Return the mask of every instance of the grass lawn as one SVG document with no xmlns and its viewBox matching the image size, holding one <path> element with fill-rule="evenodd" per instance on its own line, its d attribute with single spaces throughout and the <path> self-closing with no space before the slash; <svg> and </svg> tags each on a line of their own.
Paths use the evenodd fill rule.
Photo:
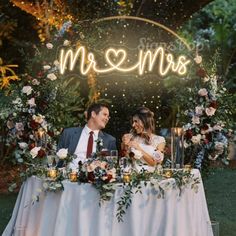
<svg viewBox="0 0 236 236">
<path fill-rule="evenodd" d="M 213 169 L 209 177 L 204 179 L 204 184 L 208 207 L 211 220 L 219 221 L 220 225 L 220 236 L 232 236 L 236 235 L 236 169 Z M 11 215 L 17 195 L 15 194 L 0 194 L 0 233 L 1 235 Z"/>
</svg>

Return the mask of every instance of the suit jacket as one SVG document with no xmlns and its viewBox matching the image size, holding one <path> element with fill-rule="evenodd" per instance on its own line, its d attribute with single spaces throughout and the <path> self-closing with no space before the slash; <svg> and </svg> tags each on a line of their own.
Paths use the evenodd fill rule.
<svg viewBox="0 0 236 236">
<path fill-rule="evenodd" d="M 70 127 L 72 128 L 67 128 L 63 130 L 62 135 L 61 135 L 59 140 L 57 149 L 66 148 L 68 148 L 68 153 L 70 154 L 74 154 L 75 151 L 81 135 L 83 128 L 84 127 Z M 99 130 L 98 137 L 103 140 L 103 148 L 108 149 L 109 151 L 118 149 L 117 148 L 116 145 L 116 138 L 104 132 L 100 131 Z"/>
</svg>

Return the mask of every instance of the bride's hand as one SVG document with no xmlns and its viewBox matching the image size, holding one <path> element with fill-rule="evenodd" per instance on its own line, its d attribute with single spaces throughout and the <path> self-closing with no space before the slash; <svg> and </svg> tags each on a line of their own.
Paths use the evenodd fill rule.
<svg viewBox="0 0 236 236">
<path fill-rule="evenodd" d="M 129 145 L 130 141 L 131 141 L 132 135 L 130 134 L 124 134 L 122 138 L 122 142 L 126 145 Z"/>
<path fill-rule="evenodd" d="M 134 140 L 132 141 L 131 141 L 128 143 L 129 147 L 134 148 L 137 150 L 140 150 L 140 146 L 138 142 Z"/>
</svg>

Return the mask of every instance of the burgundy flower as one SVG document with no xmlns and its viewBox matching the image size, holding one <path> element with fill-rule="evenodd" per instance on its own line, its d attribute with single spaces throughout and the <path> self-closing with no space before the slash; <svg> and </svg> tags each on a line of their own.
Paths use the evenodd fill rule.
<svg viewBox="0 0 236 236">
<path fill-rule="evenodd" d="M 208 124 L 204 124 L 201 128 L 203 130 L 208 130 L 209 128 Z"/>
<path fill-rule="evenodd" d="M 199 68 L 196 73 L 198 76 L 204 78 L 206 75 L 206 71 L 204 69 L 200 68 Z"/>
<path fill-rule="evenodd" d="M 193 134 L 192 130 L 188 130 L 185 132 L 185 136 L 187 139 L 191 139 L 193 135 Z"/>
<path fill-rule="evenodd" d="M 215 101 L 211 101 L 210 105 L 209 106 L 209 107 L 213 107 L 215 110 L 217 107 L 217 102 Z"/>
<path fill-rule="evenodd" d="M 32 144 L 28 144 L 30 145 L 28 146 L 30 150 L 34 148 L 36 146 L 35 143 L 30 143 Z"/>
<path fill-rule="evenodd" d="M 107 183 L 109 183 L 112 178 L 112 176 L 113 175 L 109 174 L 108 173 L 107 178 L 105 181 Z"/>
<path fill-rule="evenodd" d="M 46 156 L 46 155 L 45 151 L 41 148 L 38 152 L 38 155 L 36 155 L 40 158 L 42 158 Z"/>
<path fill-rule="evenodd" d="M 49 130 L 48 132 L 47 130 L 47 134 L 51 137 L 54 137 L 54 132 Z"/>
<path fill-rule="evenodd" d="M 93 172 L 88 172 L 88 173 L 87 177 L 89 182 L 94 182 L 95 180 L 95 176 Z"/>
<path fill-rule="evenodd" d="M 208 144 L 209 142 L 209 140 L 208 139 L 204 139 L 204 144 Z"/>
<path fill-rule="evenodd" d="M 38 129 L 40 126 L 41 125 L 33 120 L 31 120 L 29 126 L 30 124 L 30 127 L 34 130 Z"/>
<path fill-rule="evenodd" d="M 205 136 L 209 143 L 210 142 L 212 141 L 212 134 L 211 133 L 207 133 L 206 135 L 205 133 Z"/>
</svg>

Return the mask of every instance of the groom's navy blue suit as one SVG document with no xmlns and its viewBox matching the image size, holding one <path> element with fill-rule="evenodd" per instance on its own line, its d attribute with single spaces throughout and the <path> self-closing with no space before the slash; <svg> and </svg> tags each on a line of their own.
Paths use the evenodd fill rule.
<svg viewBox="0 0 236 236">
<path fill-rule="evenodd" d="M 58 143 L 58 150 L 62 148 L 68 148 L 69 155 L 70 154 L 74 154 L 75 151 L 81 135 L 83 128 L 84 127 L 70 127 L 72 128 L 67 128 L 63 131 Z M 116 138 L 104 132 L 100 131 L 99 130 L 98 137 L 103 140 L 103 148 L 109 150 L 109 151 L 118 149 L 117 148 L 116 145 Z"/>
</svg>

